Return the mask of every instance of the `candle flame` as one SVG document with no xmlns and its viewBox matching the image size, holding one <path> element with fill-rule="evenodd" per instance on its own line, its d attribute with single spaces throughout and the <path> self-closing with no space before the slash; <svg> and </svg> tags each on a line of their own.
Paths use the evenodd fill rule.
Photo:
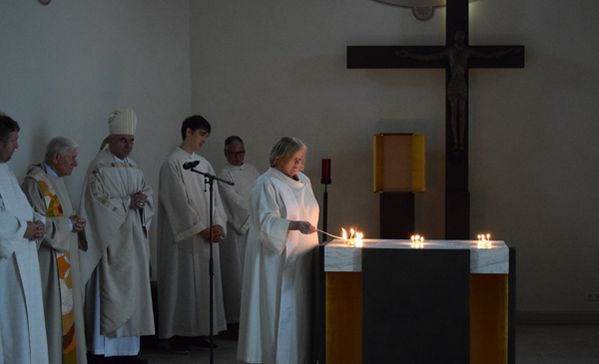
<svg viewBox="0 0 599 364">
<path fill-rule="evenodd" d="M 490 240 L 491 236 L 489 233 L 485 233 L 487 234 L 479 234 L 477 235 L 478 243 L 478 245 L 477 243 L 479 249 L 488 249 L 492 248 L 493 244 Z"/>
<path fill-rule="evenodd" d="M 413 234 L 415 235 L 411 235 L 411 247 L 413 248 L 417 248 L 421 249 L 424 248 L 424 236 L 422 236 L 418 234 Z"/>
<path fill-rule="evenodd" d="M 350 226 L 349 235 L 346 229 L 342 227 L 341 229 L 342 231 L 341 236 L 346 243 L 347 245 L 351 246 L 362 247 L 363 245 L 363 240 L 364 234 L 356 229 Z"/>
</svg>

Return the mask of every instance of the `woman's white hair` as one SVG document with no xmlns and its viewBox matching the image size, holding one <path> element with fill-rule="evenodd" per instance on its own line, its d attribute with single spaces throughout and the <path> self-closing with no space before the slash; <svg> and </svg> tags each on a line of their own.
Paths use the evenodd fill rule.
<svg viewBox="0 0 599 364">
<path fill-rule="evenodd" d="M 45 160 L 46 163 L 51 162 L 55 155 L 58 154 L 64 156 L 65 154 L 77 149 L 78 146 L 70 139 L 63 137 L 57 137 L 52 139 L 51 139 L 47 145 L 46 149 Z"/>
<path fill-rule="evenodd" d="M 297 151 L 303 148 L 306 148 L 306 146 L 299 138 L 293 137 L 283 137 L 278 141 L 272 149 L 270 155 L 269 161 L 271 167 L 275 167 L 279 160 L 285 160 L 292 157 Z"/>
</svg>

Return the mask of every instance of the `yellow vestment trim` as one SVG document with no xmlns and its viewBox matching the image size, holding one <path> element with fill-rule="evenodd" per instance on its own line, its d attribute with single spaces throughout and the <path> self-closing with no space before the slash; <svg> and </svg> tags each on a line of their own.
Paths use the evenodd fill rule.
<svg viewBox="0 0 599 364">
<path fill-rule="evenodd" d="M 66 252 L 56 251 L 56 256 L 58 272 L 60 284 L 59 284 L 62 312 L 63 355 L 63 364 L 77 364 L 76 351 L 76 342 L 74 318 L 72 283 L 70 254 L 67 250 Z M 47 206 L 47 217 L 58 217 L 63 216 L 63 210 L 58 197 L 50 184 L 45 177 L 45 173 L 33 173 L 32 175 L 37 182 L 39 186 Z"/>
</svg>

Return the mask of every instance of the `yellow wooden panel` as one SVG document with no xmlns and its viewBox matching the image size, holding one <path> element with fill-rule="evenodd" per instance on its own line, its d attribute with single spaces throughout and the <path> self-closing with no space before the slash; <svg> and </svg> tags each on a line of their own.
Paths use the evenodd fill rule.
<svg viewBox="0 0 599 364">
<path fill-rule="evenodd" d="M 412 134 L 391 134 L 383 136 L 383 185 L 385 191 L 411 191 L 412 187 Z"/>
<path fill-rule="evenodd" d="M 426 171 L 425 148 L 425 139 L 423 135 L 414 134 L 412 137 L 412 159 L 413 159 L 411 164 L 412 168 L 411 175 L 412 173 L 412 192 L 426 192 Z"/>
<path fill-rule="evenodd" d="M 506 364 L 508 352 L 508 276 L 504 274 L 471 274 L 470 279 L 470 363 L 475 364 Z"/>
<path fill-rule="evenodd" d="M 362 280 L 360 272 L 326 272 L 326 364 L 362 364 Z"/>
<path fill-rule="evenodd" d="M 425 139 L 423 135 L 404 133 L 391 133 L 387 134 L 378 134 L 373 136 L 373 192 L 424 192 L 426 189 L 425 166 Z"/>
</svg>

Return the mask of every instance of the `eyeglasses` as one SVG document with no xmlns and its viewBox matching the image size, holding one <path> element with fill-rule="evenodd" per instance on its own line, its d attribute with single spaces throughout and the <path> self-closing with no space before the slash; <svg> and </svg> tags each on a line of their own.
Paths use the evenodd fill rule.
<svg viewBox="0 0 599 364">
<path fill-rule="evenodd" d="M 228 155 L 237 156 L 245 155 L 245 150 L 241 150 L 243 151 L 232 152 L 228 151 L 226 152 Z"/>
</svg>

